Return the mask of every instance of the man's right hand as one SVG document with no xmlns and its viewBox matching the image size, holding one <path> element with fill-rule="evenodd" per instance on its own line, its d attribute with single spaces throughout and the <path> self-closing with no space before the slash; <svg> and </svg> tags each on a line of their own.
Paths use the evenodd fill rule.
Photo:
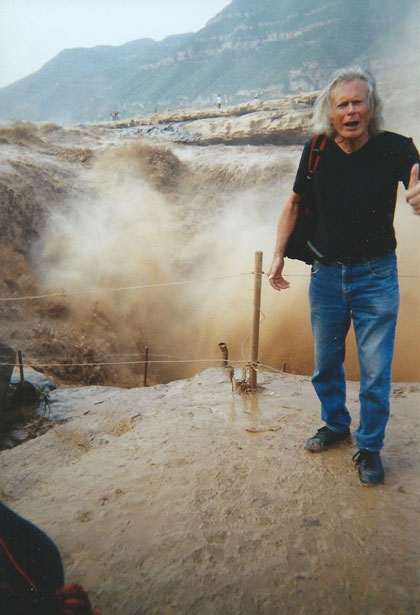
<svg viewBox="0 0 420 615">
<path fill-rule="evenodd" d="M 282 273 L 284 265 L 284 257 L 275 257 L 268 272 L 268 277 L 270 285 L 277 291 L 288 289 L 290 285 L 288 281 L 283 278 Z"/>
</svg>

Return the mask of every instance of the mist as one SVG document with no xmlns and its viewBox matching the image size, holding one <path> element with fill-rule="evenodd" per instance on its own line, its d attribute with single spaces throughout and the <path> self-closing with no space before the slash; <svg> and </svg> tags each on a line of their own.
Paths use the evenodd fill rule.
<svg viewBox="0 0 420 615">
<path fill-rule="evenodd" d="M 217 344 L 222 341 L 228 345 L 230 361 L 241 367 L 250 359 L 250 333 L 253 305 L 253 272 L 255 250 L 263 250 L 264 270 L 268 270 L 274 245 L 277 220 L 292 185 L 300 154 L 300 147 L 228 147 L 218 146 L 202 148 L 153 145 L 142 143 L 117 144 L 101 152 L 83 178 L 84 192 L 52 213 L 37 249 L 38 274 L 45 289 L 68 291 L 75 321 L 81 321 L 97 305 L 106 317 L 105 328 L 95 327 L 95 336 L 106 340 L 110 327 L 121 343 L 114 356 L 133 351 L 133 339 L 139 354 L 147 344 L 153 361 L 164 361 L 153 365 L 153 379 L 158 382 L 186 376 L 219 362 L 221 357 Z M 259 358 L 262 365 L 299 374 L 311 374 L 313 366 L 307 295 L 309 282 L 309 266 L 287 260 L 284 275 L 292 283 L 289 290 L 278 293 L 271 289 L 264 274 Z M 419 294 L 418 281 L 419 267 L 418 229 L 401 193 L 396 224 L 398 236 L 403 239 L 398 249 L 402 299 L 394 373 L 395 380 L 419 380 L 419 366 L 415 359 L 420 340 L 416 323 Z M 354 342 L 350 338 L 346 368 L 349 379 L 358 379 Z"/>
<path fill-rule="evenodd" d="M 244 366 L 250 357 L 250 334 L 253 306 L 254 251 L 263 250 L 265 272 L 269 267 L 275 240 L 277 220 L 291 190 L 302 147 L 246 146 L 182 146 L 148 138 L 120 135 L 96 151 L 91 167 L 80 172 L 78 195 L 64 201 L 50 213 L 43 233 L 33 252 L 39 281 L 47 291 L 67 290 L 75 338 L 82 334 L 95 339 L 95 348 L 122 358 L 128 354 L 142 358 L 143 347 L 148 346 L 153 363 L 152 381 L 162 382 L 189 375 L 221 360 L 218 343 L 222 341 L 228 345 L 230 361 Z M 285 276 L 291 283 L 291 289 L 278 293 L 271 288 L 263 275 L 262 309 L 259 358 L 262 365 L 295 373 L 311 375 L 313 367 L 313 348 L 307 300 L 310 268 L 296 261 L 286 260 Z M 400 187 L 395 223 L 397 233 L 401 296 L 393 378 L 400 381 L 420 380 L 420 331 L 418 321 L 420 261 L 419 220 L 413 216 Z M 385 128 L 406 134 L 420 144 L 418 83 L 420 79 L 418 61 L 419 42 L 414 20 L 409 21 L 403 42 L 390 39 L 389 48 L 383 48 L 381 66 L 368 66 L 377 76 L 385 111 Z M 350 332 L 346 363 L 347 378 L 359 378 L 354 338 Z"/>
<path fill-rule="evenodd" d="M 45 288 L 73 292 L 69 298 L 79 318 L 96 302 L 105 311 L 123 340 L 134 336 L 139 339 L 139 349 L 148 344 L 151 354 L 182 359 L 219 360 L 218 342 L 226 341 L 233 360 L 248 360 L 247 340 L 252 312 L 253 262 L 255 250 L 261 249 L 266 253 L 271 246 L 273 226 L 280 210 L 282 188 L 277 176 L 292 173 L 297 153 L 281 155 L 273 148 L 258 153 L 252 149 L 233 150 L 221 148 L 201 150 L 196 157 L 190 147 L 174 152 L 162 145 L 152 148 L 143 144 L 117 147 L 100 155 L 83 180 L 86 190 L 81 198 L 67 202 L 51 215 L 37 251 L 40 278 Z M 172 366 L 171 374 L 192 373 L 204 365 L 188 363 Z M 163 285 L 150 288 L 113 292 L 94 289 L 130 287 L 142 285 Z"/>
</svg>

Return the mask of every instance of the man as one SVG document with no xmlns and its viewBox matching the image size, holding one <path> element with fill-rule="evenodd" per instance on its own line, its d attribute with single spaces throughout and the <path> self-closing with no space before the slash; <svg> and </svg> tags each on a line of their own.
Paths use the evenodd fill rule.
<svg viewBox="0 0 420 615">
<path fill-rule="evenodd" d="M 310 187 L 316 215 L 310 242 L 316 254 L 311 273 L 310 292 L 311 323 L 315 344 L 315 368 L 312 381 L 321 403 L 321 416 L 325 424 L 305 444 L 310 452 L 322 451 L 349 437 L 351 419 L 345 404 L 345 376 L 343 368 L 346 336 L 352 320 L 355 330 L 360 370 L 360 424 L 354 435 L 358 451 L 353 458 L 358 467 L 362 485 L 371 486 L 384 482 L 384 471 L 380 457 L 390 408 L 391 371 L 399 298 L 393 220 L 398 182 L 402 181 L 407 189 L 406 198 L 416 215 L 420 214 L 419 154 L 410 138 L 380 130 L 381 104 L 373 77 L 358 66 L 338 71 L 317 98 L 314 109 L 314 132 L 329 137 Z M 307 174 L 310 145 L 309 141 L 304 149 L 291 196 L 287 201 L 279 221 L 274 256 L 268 275 L 271 286 L 277 290 L 287 289 L 290 285 L 283 277 L 284 256 L 287 243 L 296 223 L 301 196 L 307 189 Z"/>
</svg>

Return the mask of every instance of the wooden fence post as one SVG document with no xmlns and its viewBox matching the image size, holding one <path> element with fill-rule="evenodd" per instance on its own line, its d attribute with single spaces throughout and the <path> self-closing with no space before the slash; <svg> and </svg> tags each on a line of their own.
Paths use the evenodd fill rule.
<svg viewBox="0 0 420 615">
<path fill-rule="evenodd" d="M 20 375 L 20 382 L 23 382 L 24 380 L 23 360 L 22 351 L 19 350 L 18 353 L 18 359 Z"/>
<path fill-rule="evenodd" d="M 145 360 L 144 365 L 143 387 L 147 387 L 148 366 L 148 346 L 145 346 L 144 351 Z"/>
<path fill-rule="evenodd" d="M 251 367 L 249 383 L 251 390 L 255 390 L 257 386 L 257 371 L 256 366 L 258 362 L 259 333 L 261 297 L 262 275 L 263 254 L 260 250 L 255 253 L 254 282 L 254 306 L 252 326 L 251 349 Z"/>
</svg>

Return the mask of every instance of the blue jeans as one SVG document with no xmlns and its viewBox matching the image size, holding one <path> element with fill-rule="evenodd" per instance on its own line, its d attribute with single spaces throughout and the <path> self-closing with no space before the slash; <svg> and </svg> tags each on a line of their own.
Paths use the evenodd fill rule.
<svg viewBox="0 0 420 615">
<path fill-rule="evenodd" d="M 321 418 L 332 431 L 345 432 L 350 426 L 351 418 L 346 407 L 345 373 L 343 365 L 345 357 L 345 340 L 352 320 L 355 331 L 360 371 L 360 424 L 354 435 L 357 448 L 379 451 L 383 445 L 386 425 L 389 417 L 390 407 L 391 372 L 396 326 L 399 304 L 399 292 L 395 252 L 355 265 L 344 265 L 333 262 L 326 264 L 315 261 L 312 270 L 309 294 L 311 313 L 311 322 L 315 343 L 315 367 L 312 382 L 321 403 Z"/>
</svg>

